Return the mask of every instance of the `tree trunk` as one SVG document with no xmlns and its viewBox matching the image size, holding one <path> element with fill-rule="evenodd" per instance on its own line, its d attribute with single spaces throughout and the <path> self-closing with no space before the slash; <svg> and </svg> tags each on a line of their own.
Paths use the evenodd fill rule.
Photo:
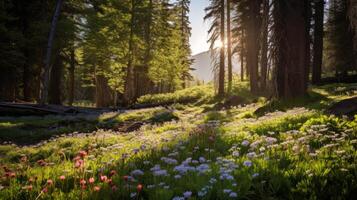
<svg viewBox="0 0 357 200">
<path fill-rule="evenodd" d="M 50 77 L 50 70 L 51 66 L 50 65 L 53 42 L 60 13 L 61 8 L 63 0 L 57 0 L 57 2 L 55 12 L 52 20 L 51 27 L 49 34 L 49 38 L 48 39 L 46 56 L 44 62 L 44 68 L 41 75 L 40 94 L 39 102 L 42 106 L 46 103 L 48 95 L 48 89 Z"/>
<path fill-rule="evenodd" d="M 261 71 L 260 86 L 260 90 L 265 92 L 266 86 L 268 62 L 268 34 L 269 14 L 269 0 L 264 0 L 263 4 L 262 33 L 262 41 L 261 60 Z"/>
<path fill-rule="evenodd" d="M 26 48 L 24 51 L 25 62 L 23 66 L 23 97 L 24 101 L 31 101 L 31 86 L 30 82 L 31 78 L 31 66 L 29 60 L 30 56 L 28 51 Z"/>
<path fill-rule="evenodd" d="M 244 36 L 244 31 L 242 28 L 241 35 L 241 44 L 240 53 L 240 57 L 241 73 L 241 81 L 244 81 L 244 38 L 243 40 Z"/>
<path fill-rule="evenodd" d="M 134 87 L 135 82 L 134 77 L 134 65 L 133 67 L 134 57 L 133 46 L 135 18 L 135 0 L 131 0 L 131 17 L 129 43 L 129 52 L 127 70 L 126 78 L 125 82 L 124 99 L 124 104 L 127 106 L 133 103 L 133 99 L 135 94 Z"/>
<path fill-rule="evenodd" d="M 62 56 L 58 54 L 54 61 L 53 67 L 52 67 L 50 72 L 51 76 L 50 75 L 49 85 L 48 100 L 49 104 L 61 105 L 61 93 L 62 86 L 61 88 L 61 83 L 63 68 L 63 63 Z"/>
<path fill-rule="evenodd" d="M 274 6 L 275 34 L 277 49 L 276 67 L 277 69 L 277 94 L 279 98 L 292 98 L 302 96 L 306 94 L 307 82 L 306 83 L 307 70 L 306 66 L 307 60 L 307 52 L 306 54 L 308 36 L 306 31 L 308 26 L 305 17 L 308 11 L 306 11 L 308 0 L 292 0 L 288 1 L 284 0 L 277 0 Z"/>
<path fill-rule="evenodd" d="M 227 37 L 227 53 L 228 71 L 228 93 L 231 93 L 232 87 L 232 51 L 231 44 L 232 46 L 231 29 L 231 3 L 230 1 L 232 0 L 227 0 Z"/>
<path fill-rule="evenodd" d="M 222 45 L 222 46 L 220 49 L 220 56 L 219 75 L 218 94 L 218 96 L 223 97 L 225 92 L 224 90 L 225 66 L 225 0 L 221 0 L 220 15 L 221 19 L 220 20 L 220 37 Z"/>
<path fill-rule="evenodd" d="M 75 52 L 74 47 L 71 51 L 71 58 L 69 72 L 69 90 L 68 94 L 69 96 L 68 103 L 71 107 L 74 101 L 74 94 L 75 76 L 75 61 L 76 63 L 75 56 Z"/>
<path fill-rule="evenodd" d="M 106 77 L 101 73 L 96 72 L 95 76 L 96 90 L 96 107 L 99 108 L 109 107 L 111 105 L 112 101 L 110 89 L 108 85 L 108 82 Z"/>
<path fill-rule="evenodd" d="M 259 21 L 260 21 L 259 17 L 260 13 L 260 0 L 250 0 L 249 3 L 249 18 L 247 22 L 247 29 L 248 27 L 247 34 L 247 67 L 249 68 L 250 84 L 250 89 L 253 94 L 257 93 L 259 89 L 258 84 L 258 64 L 259 44 L 259 40 L 256 38 L 259 38 L 259 29 L 260 25 Z"/>
<path fill-rule="evenodd" d="M 324 0 L 317 0 L 319 1 L 315 1 L 315 12 L 314 19 L 315 23 L 314 32 L 314 38 L 313 55 L 313 59 L 312 80 L 312 84 L 316 84 L 320 83 L 321 79 L 322 57 L 323 59 L 323 45 L 324 29 L 323 31 L 324 25 Z"/>
</svg>

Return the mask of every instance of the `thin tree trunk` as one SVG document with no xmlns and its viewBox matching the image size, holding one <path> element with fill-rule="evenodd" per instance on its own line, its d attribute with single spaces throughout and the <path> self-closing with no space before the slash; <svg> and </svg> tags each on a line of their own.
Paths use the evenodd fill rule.
<svg viewBox="0 0 357 200">
<path fill-rule="evenodd" d="M 75 77 L 75 61 L 76 63 L 75 56 L 75 52 L 74 47 L 71 51 L 71 59 L 69 71 L 69 104 L 71 107 L 74 101 L 74 93 Z"/>
<path fill-rule="evenodd" d="M 243 40 L 244 36 L 244 32 L 242 28 L 241 35 L 241 42 L 240 57 L 241 73 L 241 81 L 244 81 L 244 38 Z"/>
<path fill-rule="evenodd" d="M 218 96 L 223 97 L 225 92 L 224 89 L 225 70 L 225 0 L 221 0 L 220 17 L 221 17 L 220 22 L 220 37 L 222 45 L 222 46 L 220 49 L 220 56 L 219 75 L 218 94 Z"/>
<path fill-rule="evenodd" d="M 228 71 L 228 93 L 230 93 L 232 89 L 232 50 L 231 46 L 232 42 L 231 33 L 231 3 L 230 1 L 232 0 L 227 0 L 227 53 Z"/>
<path fill-rule="evenodd" d="M 49 104 L 61 105 L 61 88 L 62 90 L 61 83 L 63 68 L 63 64 L 62 57 L 59 52 L 54 61 L 54 62 L 53 66 L 50 72 L 51 74 L 50 78 L 49 87 L 48 100 Z"/>
<path fill-rule="evenodd" d="M 321 70 L 322 66 L 323 50 L 323 39 L 324 35 L 323 30 L 324 22 L 323 24 L 324 18 L 324 0 L 317 0 L 319 1 L 315 1 L 315 13 L 314 17 L 315 21 L 314 36 L 313 59 L 312 82 L 314 84 L 318 84 L 321 80 Z"/>
<path fill-rule="evenodd" d="M 262 41 L 261 60 L 261 64 L 260 62 L 261 68 L 260 89 L 263 93 L 266 89 L 267 73 L 268 63 L 268 32 L 269 12 L 269 0 L 264 0 L 263 3 L 263 9 L 262 28 Z"/>
<path fill-rule="evenodd" d="M 46 56 L 44 62 L 44 68 L 41 76 L 40 93 L 39 103 L 42 105 L 46 103 L 48 95 L 48 90 L 50 75 L 50 70 L 51 66 L 50 65 L 53 42 L 60 13 L 61 8 L 63 0 L 57 0 L 57 2 L 55 12 L 52 20 L 51 27 L 48 40 Z"/>
<path fill-rule="evenodd" d="M 133 64 L 134 60 L 133 61 L 134 58 L 133 53 L 134 55 L 133 48 L 134 26 L 135 20 L 135 15 L 134 17 L 135 11 L 135 0 L 132 0 L 131 3 L 131 17 L 129 43 L 129 53 L 127 69 L 126 81 L 125 82 L 124 102 L 126 106 L 130 105 L 132 103 L 134 96 L 134 70 Z"/>
<path fill-rule="evenodd" d="M 95 87 L 96 95 L 96 107 L 98 108 L 109 107 L 112 102 L 112 99 L 110 90 L 107 79 L 102 73 L 95 71 L 95 77 L 96 89 Z"/>
</svg>

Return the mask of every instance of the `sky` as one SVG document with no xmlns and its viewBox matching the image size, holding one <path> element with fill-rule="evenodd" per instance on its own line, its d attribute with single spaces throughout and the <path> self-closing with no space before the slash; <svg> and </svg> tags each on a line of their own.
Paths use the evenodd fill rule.
<svg viewBox="0 0 357 200">
<path fill-rule="evenodd" d="M 208 22 L 204 22 L 203 17 L 204 19 L 205 13 L 204 8 L 208 6 L 210 1 L 206 0 L 191 0 L 189 17 L 191 25 L 192 30 L 191 31 L 190 46 L 191 44 L 192 55 L 194 55 L 208 50 L 209 49 L 209 45 L 207 42 L 208 36 L 207 32 L 209 28 L 209 24 Z"/>
</svg>

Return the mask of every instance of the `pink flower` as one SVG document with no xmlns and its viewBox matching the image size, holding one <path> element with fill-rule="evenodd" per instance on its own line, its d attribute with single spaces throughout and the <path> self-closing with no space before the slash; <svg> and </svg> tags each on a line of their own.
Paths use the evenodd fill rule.
<svg viewBox="0 0 357 200">
<path fill-rule="evenodd" d="M 111 177 L 115 175 L 116 175 L 117 172 L 115 170 L 111 170 L 110 173 L 109 177 L 110 176 Z"/>
<path fill-rule="evenodd" d="M 64 181 L 66 177 L 63 175 L 62 175 L 58 178 L 63 181 L 63 179 Z"/>
<path fill-rule="evenodd" d="M 84 161 L 80 159 L 78 160 L 76 160 L 75 164 L 75 168 L 79 168 L 83 167 L 84 163 Z"/>
<path fill-rule="evenodd" d="M 82 186 L 86 184 L 86 182 L 83 178 L 82 180 L 81 178 L 80 183 Z"/>
<path fill-rule="evenodd" d="M 87 152 L 82 150 L 82 151 L 79 152 L 80 157 L 85 158 L 83 157 L 87 156 Z"/>
<path fill-rule="evenodd" d="M 98 186 L 94 186 L 93 190 L 97 192 L 100 191 L 101 188 Z"/>
<path fill-rule="evenodd" d="M 49 186 L 53 185 L 53 180 L 49 179 L 48 178 L 47 183 Z"/>
<path fill-rule="evenodd" d="M 100 176 L 101 183 L 102 182 L 108 181 L 106 180 L 108 179 L 107 176 Z"/>
<path fill-rule="evenodd" d="M 141 190 L 142 192 L 143 186 L 142 184 L 138 184 L 137 186 L 137 190 L 140 194 Z"/>
<path fill-rule="evenodd" d="M 47 193 L 48 192 L 48 188 L 46 187 L 45 187 L 41 190 L 43 193 Z"/>
<path fill-rule="evenodd" d="M 89 183 L 92 184 L 96 181 L 95 180 L 92 176 L 90 179 L 89 177 Z"/>
</svg>

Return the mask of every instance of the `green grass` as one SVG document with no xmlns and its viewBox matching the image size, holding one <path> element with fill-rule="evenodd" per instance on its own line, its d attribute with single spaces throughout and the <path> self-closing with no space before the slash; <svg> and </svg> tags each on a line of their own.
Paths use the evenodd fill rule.
<svg viewBox="0 0 357 200">
<path fill-rule="evenodd" d="M 169 111 L 162 108 L 157 108 L 131 111 L 123 114 L 109 113 L 96 117 L 97 124 L 126 123 L 140 121 L 149 121 L 136 132 L 118 134 L 110 130 L 99 130 L 90 135 L 77 134 L 50 140 L 38 147 L 22 147 L 11 145 L 0 145 L 0 164 L 4 170 L 0 170 L 0 199 L 171 199 L 192 193 L 190 199 L 353 199 L 357 191 L 357 119 L 351 120 L 326 115 L 321 111 L 322 107 L 316 106 L 317 102 L 324 101 L 329 103 L 352 96 L 343 92 L 335 94 L 333 88 L 325 86 L 317 89 L 322 97 L 303 100 L 304 104 L 299 103 L 277 102 L 274 108 L 260 115 L 253 114 L 265 102 L 257 102 L 244 107 L 234 107 L 230 109 L 205 112 L 214 106 L 215 101 L 186 105 L 179 104 L 171 105 L 176 111 Z M 26 120 L 0 121 L 3 128 L 18 128 L 30 122 Z M 40 123 L 36 118 L 37 126 L 48 125 L 59 122 L 54 119 L 47 119 Z M 153 168 L 160 164 L 161 172 L 167 176 L 155 176 Z M 84 164 L 76 169 L 76 159 L 84 160 Z M 111 181 L 101 181 L 100 176 L 106 176 Z M 143 175 L 134 175 L 135 170 L 141 170 Z M 88 155 L 76 158 L 84 150 Z M 38 160 L 42 160 L 48 165 L 40 166 Z M 189 169 L 183 175 L 178 170 Z M 81 184 L 81 179 L 86 181 L 85 188 Z M 128 180 L 124 177 L 132 176 L 135 180 Z M 143 185 L 142 191 L 137 189 L 138 185 Z M 94 178 L 94 183 L 89 183 L 90 178 Z M 95 192 L 95 187 L 101 188 Z M 59 179 L 63 175 L 65 180 Z"/>
</svg>

